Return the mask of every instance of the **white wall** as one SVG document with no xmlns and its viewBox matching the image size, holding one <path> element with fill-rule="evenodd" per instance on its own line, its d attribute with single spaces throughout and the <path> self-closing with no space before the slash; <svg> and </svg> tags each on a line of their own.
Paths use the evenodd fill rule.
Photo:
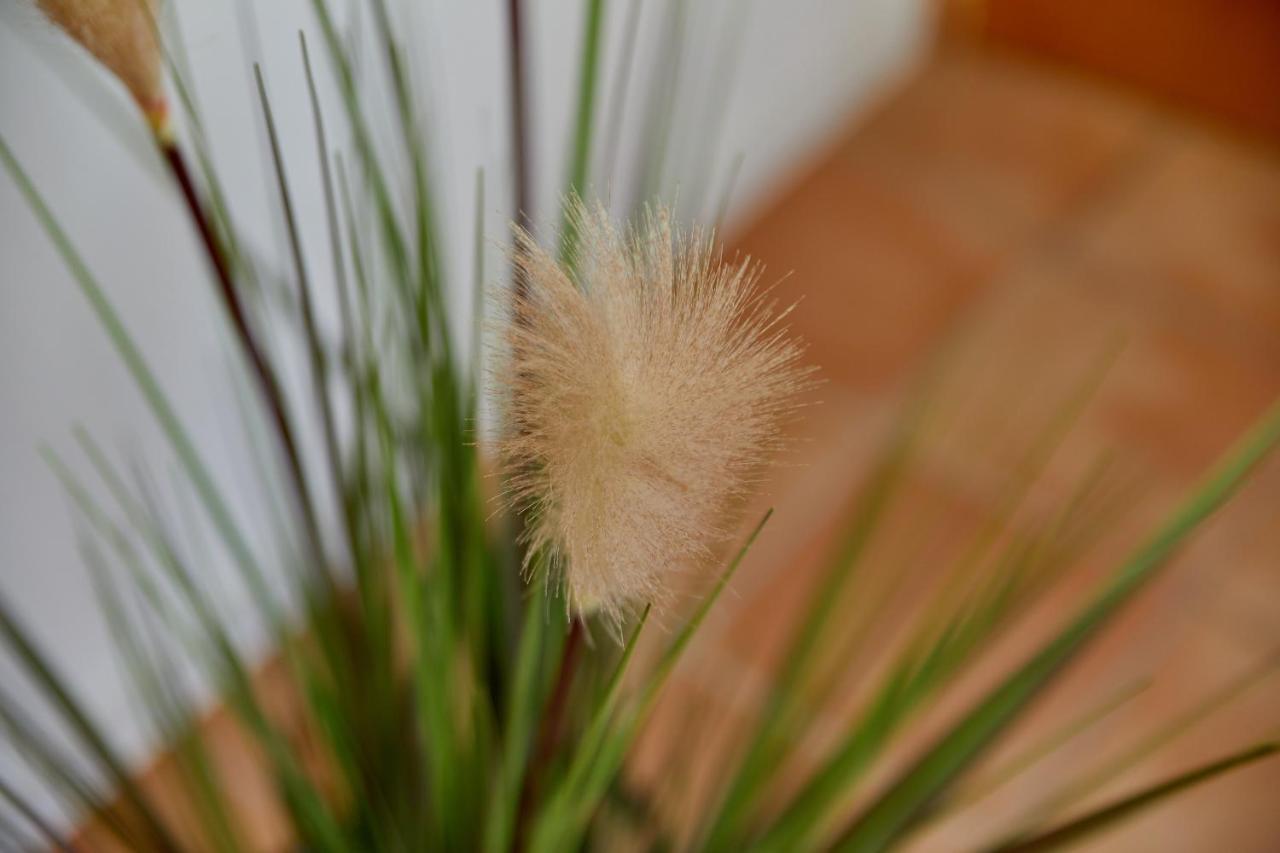
<svg viewBox="0 0 1280 853">
<path fill-rule="evenodd" d="M 264 549 L 269 538 L 235 407 L 228 347 L 191 231 L 116 87 L 44 26 L 23 0 L 8 0 L 0 17 L 0 128 L 121 310 L 219 479 Z M 80 421 L 123 459 L 145 459 L 163 482 L 174 467 L 129 378 L 13 184 L 0 175 L 0 587 L 134 760 L 147 754 L 148 740 L 117 678 L 112 656 L 76 546 L 72 512 L 37 450 L 43 443 L 76 460 L 70 427 Z M 710 199 L 719 193 L 736 153 L 746 157 L 728 219 L 743 218 L 855 112 L 893 82 L 917 58 L 927 37 L 926 0 L 693 0 L 688 13 L 680 103 L 672 133 L 676 148 L 663 186 L 680 192 L 685 209 L 700 192 Z M 322 281 L 329 275 L 321 197 L 295 31 L 312 28 L 305 0 L 276 0 L 256 5 L 261 56 L 229 0 L 174 0 L 221 170 L 241 221 L 265 253 L 284 266 L 251 85 L 249 60 L 263 61 L 282 129 L 312 271 Z M 488 270 L 498 270 L 510 205 L 504 1 L 412 3 L 404 28 L 413 63 L 430 93 L 429 124 L 458 304 L 467 305 L 474 171 L 487 172 Z M 527 0 L 537 212 L 550 221 L 564 176 L 581 22 L 580 0 Z M 659 18 L 668 0 L 641 1 L 639 46 L 620 152 L 623 166 L 642 153 L 646 78 L 653 73 Z M 601 124 L 613 114 L 613 79 L 629 2 L 608 3 L 604 77 L 599 88 Z M 742 27 L 736 72 L 727 102 L 715 90 L 713 67 L 734 26 Z M 11 751 L 0 747 L 0 777 L 34 791 Z M 707 140 L 699 122 L 724 104 L 725 121 L 719 138 Z M 625 181 L 599 180 L 619 203 L 631 190 Z M 92 92 L 92 110 L 70 94 L 69 79 Z M 716 167 L 703 175 L 691 163 L 708 153 Z M 339 113 L 330 97 L 330 124 Z"/>
</svg>

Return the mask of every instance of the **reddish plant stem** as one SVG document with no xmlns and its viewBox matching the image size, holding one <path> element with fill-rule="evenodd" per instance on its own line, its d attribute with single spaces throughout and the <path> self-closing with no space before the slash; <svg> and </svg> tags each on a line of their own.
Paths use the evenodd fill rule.
<svg viewBox="0 0 1280 853">
<path fill-rule="evenodd" d="M 518 852 L 525 850 L 530 819 L 539 797 L 542 777 L 555 755 L 556 748 L 563 735 L 568 700 L 584 644 L 585 630 L 581 621 L 573 617 L 562 651 L 554 683 L 546 712 L 541 719 L 528 770 L 525 776 L 518 804 L 515 837 L 513 849 Z"/>
<path fill-rule="evenodd" d="M 526 232 L 532 233 L 532 219 L 531 178 L 529 164 L 527 100 L 527 68 L 522 13 L 522 0 L 508 0 L 508 37 L 509 55 L 512 158 L 515 214 L 513 221 Z M 516 307 L 515 323 L 522 323 L 520 308 L 528 294 L 528 277 L 517 257 L 512 266 L 512 305 Z M 525 520 L 522 513 L 514 513 L 511 518 L 511 538 L 515 545 L 515 568 L 524 567 L 526 560 Z M 522 251 L 517 241 L 513 251 Z"/>
<path fill-rule="evenodd" d="M 284 456 L 308 542 L 319 572 L 330 581 L 318 526 L 310 496 L 310 492 L 278 379 L 252 329 L 239 292 L 234 283 L 227 257 L 214 231 L 201 201 L 181 150 L 175 142 L 168 141 L 160 143 L 160 148 L 181 192 L 215 275 L 218 292 L 271 417 Z"/>
<path fill-rule="evenodd" d="M 522 0 L 508 0 L 508 34 L 511 96 L 512 156 L 515 214 L 515 222 L 527 232 L 532 229 L 531 192 L 528 151 L 527 72 L 522 17 Z M 524 297 L 527 286 L 526 277 L 519 264 L 515 264 L 513 281 L 517 302 Z"/>
</svg>

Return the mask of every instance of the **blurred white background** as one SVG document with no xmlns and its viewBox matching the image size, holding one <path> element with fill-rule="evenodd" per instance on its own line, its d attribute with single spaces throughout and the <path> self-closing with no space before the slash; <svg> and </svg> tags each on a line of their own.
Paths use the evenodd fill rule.
<svg viewBox="0 0 1280 853">
<path fill-rule="evenodd" d="M 234 361 L 191 228 L 122 92 L 84 56 L 44 25 L 28 0 L 4 0 L 0 22 L 0 132 L 33 178 L 126 319 L 222 485 L 270 561 L 267 517 L 237 412 Z M 133 760 L 142 760 L 152 746 L 117 677 L 115 662 L 77 547 L 74 514 L 38 449 L 47 444 L 90 479 L 70 432 L 81 423 L 121 461 L 142 460 L 162 484 L 174 476 L 169 454 L 125 371 L 29 209 L 6 177 L 0 178 L 0 589 Z M 728 208 L 727 224 L 743 221 L 917 60 L 928 38 L 927 3 L 920 0 L 687 0 L 679 52 L 679 92 L 670 127 L 672 149 L 659 184 L 688 216 L 711 216 L 740 154 L 743 163 Z M 313 57 L 322 54 L 306 0 L 172 0 L 219 167 L 241 225 L 265 258 L 288 270 L 251 72 L 252 61 L 262 62 L 282 134 L 312 277 L 323 286 L 331 277 L 317 161 L 296 31 L 309 31 Z M 457 306 L 469 307 L 475 171 L 484 169 L 488 278 L 499 278 L 512 203 L 505 1 L 452 2 L 405 2 L 401 31 L 421 88 L 446 239 L 446 260 Z M 578 0 L 533 0 L 525 3 L 536 220 L 552 223 L 566 171 L 584 5 Z M 595 138 L 609 139 L 624 30 L 635 19 L 640 34 L 619 132 L 618 175 L 633 175 L 644 154 L 650 77 L 673 68 L 661 49 L 668 0 L 616 0 L 607 4 Z M 604 144 L 593 150 L 594 190 L 622 207 L 635 191 L 629 178 L 606 179 Z M 0 746 L 0 777 L 35 796 L 31 779 L 11 750 Z M 328 114 L 333 146 L 345 149 L 332 96 Z M 235 630 L 258 653 L 266 652 L 248 622 Z M 11 662 L 0 660 L 0 678 L 13 685 Z M 320 87 L 332 92 L 331 80 L 320 62 Z M 207 571 L 223 573 L 216 554 Z"/>
</svg>

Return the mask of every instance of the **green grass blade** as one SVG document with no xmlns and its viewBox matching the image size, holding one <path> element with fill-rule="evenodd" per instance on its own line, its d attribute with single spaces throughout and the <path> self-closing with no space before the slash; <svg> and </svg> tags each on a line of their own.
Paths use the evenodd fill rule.
<svg viewBox="0 0 1280 853">
<path fill-rule="evenodd" d="M 241 846 L 231 821 L 221 782 L 216 776 L 203 745 L 189 699 L 183 694 L 181 677 L 168 657 L 167 633 L 146 632 L 152 621 L 147 613 L 137 614 L 129 609 L 102 556 L 89 542 L 82 542 L 81 552 L 89 568 L 99 608 L 106 618 L 117 656 L 130 678 L 132 697 L 137 700 L 139 714 L 149 719 L 159 743 L 165 744 L 176 760 L 186 804 L 192 806 L 203 833 L 203 841 L 219 853 L 235 853 Z"/>
<path fill-rule="evenodd" d="M 641 707 L 647 710 L 652 707 L 666 681 L 710 611 L 733 577 L 775 511 L 771 507 L 762 515 L 711 590 L 668 648 L 651 675 L 642 694 Z"/>
<path fill-rule="evenodd" d="M 615 717 L 616 693 L 630 653 L 630 644 L 611 680 L 598 714 L 589 727 L 560 785 L 551 797 L 548 807 L 535 827 L 531 849 L 537 853 L 549 853 L 572 846 L 585 830 L 590 819 L 620 768 L 625 756 L 687 646 L 730 581 L 773 513 L 771 508 L 760 519 L 710 591 L 650 672 L 633 705 Z"/>
<path fill-rule="evenodd" d="M 101 447 L 83 427 L 77 426 L 73 431 L 75 439 L 125 520 L 138 534 L 175 589 L 189 602 L 202 604 L 198 610 L 214 623 L 222 623 L 224 615 L 214 606 L 214 600 L 195 581 L 199 571 L 182 571 L 173 543 L 159 531 L 155 515 L 145 501 L 135 496 Z M 43 451 L 44 458 L 78 509 L 122 558 L 132 563 L 141 563 L 129 538 L 92 497 L 88 489 L 61 458 L 50 449 Z M 172 611 L 163 606 L 161 596 L 149 573 L 135 572 L 131 580 L 137 589 L 147 594 L 157 610 Z M 279 612 L 258 602 L 257 612 L 264 624 L 282 631 L 284 627 L 271 621 Z M 176 622 L 170 622 L 169 629 L 177 635 L 186 636 Z M 197 644 L 188 644 L 188 650 L 194 650 Z"/>
<path fill-rule="evenodd" d="M 609 99 L 609 112 L 600 162 L 602 165 L 597 173 L 597 180 L 611 190 L 617 180 L 617 161 L 622 129 L 626 119 L 627 94 L 631 81 L 638 38 L 640 13 L 644 4 L 643 0 L 630 0 L 623 30 L 624 44 Z"/>
<path fill-rule="evenodd" d="M 580 197 L 585 193 L 589 167 L 599 61 L 604 13 L 604 0 L 584 0 L 584 24 L 578 92 L 567 183 L 567 198 Z M 566 207 L 562 220 L 559 252 L 560 258 L 565 261 L 576 256 L 577 229 Z"/>
<path fill-rule="evenodd" d="M 841 741 L 783 811 L 766 836 L 772 844 L 791 848 L 826 830 L 825 820 L 843 795 L 860 779 L 923 700 L 953 679 L 1005 623 L 1019 597 L 1036 591 L 1036 584 L 1019 584 L 1031 576 L 1051 574 L 1044 567 L 1063 564 L 1072 555 L 1071 540 L 1059 538 L 1099 482 L 1102 466 L 1083 482 L 1064 510 L 1040 532 L 1009 537 L 1008 545 L 998 548 L 1017 511 L 1114 359 L 1114 352 L 1106 352 L 1039 431 L 1002 494 L 993 513 L 982 524 L 915 621 L 908 644 L 883 679 L 883 684 Z M 786 745 L 778 738 L 773 755 L 760 762 L 757 776 L 768 780 Z M 801 730 L 805 721 L 786 718 L 780 732 Z M 989 578 L 975 595 L 967 592 L 986 570 Z M 736 843 L 723 825 L 720 845 Z M 821 600 L 816 609 L 834 606 L 827 600 Z M 740 803 L 739 814 L 751 813 Z M 733 835 L 743 834 L 740 825 Z"/>
<path fill-rule="evenodd" d="M 630 208 L 633 220 L 637 218 L 644 205 L 660 197 L 666 173 L 666 161 L 670 152 L 677 97 L 680 89 L 686 49 L 685 39 L 688 11 L 688 0 L 668 0 L 663 12 L 663 35 L 656 63 L 657 72 L 650 76 L 645 118 L 643 127 L 646 137 L 640 153 L 639 174 Z"/>
<path fill-rule="evenodd" d="M 83 762 L 67 754 L 60 744 L 54 742 L 21 708 L 4 686 L 0 684 L 0 728 L 25 764 L 39 776 L 49 792 L 56 797 L 66 814 L 99 821 L 103 828 L 124 844 L 126 849 L 132 849 L 151 840 L 145 833 L 140 833 L 138 827 L 117 809 L 108 805 L 99 790 L 100 782 L 86 774 Z"/>
<path fill-rule="evenodd" d="M 13 811 L 17 812 L 24 822 L 34 829 L 47 845 L 49 850 L 56 850 L 62 853 L 71 853 L 71 849 L 62 839 L 34 806 L 33 806 L 9 784 L 0 778 L 0 801 L 7 803 Z"/>
<path fill-rule="evenodd" d="M 411 167 L 417 261 L 417 291 L 412 294 L 412 305 L 418 321 L 418 344 L 423 353 L 430 353 L 447 364 L 452 358 L 448 326 L 445 316 L 433 201 L 430 191 L 426 158 L 426 139 L 421 129 L 408 73 L 387 5 L 386 0 L 373 0 L 371 6 L 392 87 L 404 148 Z M 432 393 L 445 390 L 433 384 L 428 391 Z"/>
<path fill-rule="evenodd" d="M 1280 666 L 1280 655 L 1272 654 L 1268 658 L 1204 697 L 1193 706 L 1166 723 L 1157 727 L 1116 756 L 1101 762 L 1094 768 L 1055 793 L 1033 811 L 1032 823 L 1040 824 L 1065 811 L 1147 757 L 1155 753 L 1208 717 L 1247 691 L 1257 686 Z"/>
<path fill-rule="evenodd" d="M 393 199 L 363 107 L 351 61 L 345 50 L 339 33 L 326 0 L 312 0 L 312 7 L 322 32 L 330 59 L 333 65 L 360 163 L 372 192 L 381 233 L 392 260 L 396 282 L 409 281 L 409 253 Z"/>
<path fill-rule="evenodd" d="M 274 120 L 260 70 L 255 68 L 264 117 L 266 121 L 274 164 L 298 280 L 299 297 L 312 376 L 312 388 L 316 408 L 322 419 L 322 432 L 331 482 L 346 540 L 347 551 L 353 561 L 358 560 L 352 516 L 344 497 L 345 478 L 333 407 L 328 388 L 331 373 L 327 351 L 321 339 L 312 304 L 310 280 L 307 273 Z M 299 31 L 299 42 L 307 82 L 321 172 L 336 287 L 345 310 L 346 283 L 335 203 L 330 177 L 324 125 L 305 37 Z M 343 311 L 344 324 L 349 312 Z"/>
<path fill-rule="evenodd" d="M 755 729 L 717 810 L 708 824 L 706 847 L 714 851 L 728 844 L 771 776 L 787 745 L 782 735 L 796 707 L 800 684 L 813 665 L 813 657 L 836 612 L 836 607 L 863 564 L 861 560 L 902 482 L 918 429 L 918 410 L 914 410 L 893 431 L 885 448 L 880 452 L 871 475 L 854 502 L 850 521 L 823 572 L 823 580 L 814 590 L 803 618 L 791 639 L 779 673 Z"/>
<path fill-rule="evenodd" d="M 346 262 L 344 257 L 342 231 L 339 216 L 325 122 L 305 34 L 300 31 L 299 37 L 309 95 L 324 200 L 334 282 L 340 308 L 339 312 L 342 334 L 340 350 L 343 359 L 348 358 L 355 339 L 354 318 Z"/>
<path fill-rule="evenodd" d="M 1040 478 L 1088 404 L 1093 398 L 1119 354 L 1119 345 L 1113 344 L 1097 354 L 1086 372 L 1038 431 L 1028 451 L 1022 455 L 994 510 L 986 519 L 940 589 L 934 595 L 928 611 L 920 618 L 926 626 L 939 622 L 977 570 L 981 569 L 1001 536 L 1009 527 L 1034 485 Z"/>
<path fill-rule="evenodd" d="M 129 769 L 109 741 L 104 731 L 95 723 L 52 664 L 45 657 L 12 613 L 7 600 L 0 595 L 0 635 L 5 645 L 83 746 L 141 820 L 151 843 L 161 850 L 179 850 L 178 846 L 134 780 Z"/>
<path fill-rule="evenodd" d="M 614 668 L 602 698 L 584 732 L 565 773 L 535 825 L 531 847 L 534 852 L 564 849 L 563 845 L 578 834 L 594 809 L 590 793 L 586 788 L 592 771 L 605 763 L 602 753 L 608 748 L 609 726 L 615 719 L 622 681 L 649 613 L 647 606 Z"/>
<path fill-rule="evenodd" d="M 568 162 L 568 192 L 580 195 L 586 191 L 586 176 L 590 171 L 591 149 L 591 134 L 593 130 L 595 113 L 595 87 L 599 80 L 600 50 L 600 39 L 604 26 L 604 0 L 584 0 L 582 27 L 582 61 L 577 82 L 577 106 L 573 123 L 573 145 Z"/>
<path fill-rule="evenodd" d="M 428 573 L 423 571 L 413 550 L 409 519 L 406 515 L 395 474 L 390 423 L 384 404 L 377 401 L 385 496 L 392 525 L 394 558 L 399 596 L 411 648 L 412 682 L 416 728 L 426 759 L 428 788 L 431 794 L 427 807 L 431 829 L 438 844 L 446 844 L 455 827 L 452 823 L 459 813 L 451 808 L 460 792 L 452 771 L 457 764 L 454 748 L 457 744 L 449 708 L 452 686 L 449 675 L 454 660 L 450 652 L 454 639 L 449 624 L 437 616 L 442 597 L 438 566 L 431 571 L 432 589 L 427 589 Z"/>
<path fill-rule="evenodd" d="M 302 319 L 310 370 L 311 387 L 316 411 L 320 415 L 325 452 L 336 495 L 341 491 L 342 469 L 332 408 L 327 389 L 327 370 L 325 354 L 319 335 L 312 304 L 310 283 L 274 117 L 260 66 L 254 65 L 254 75 L 267 134 L 296 280 L 298 302 Z M 330 575 L 328 562 L 315 517 L 313 494 L 304 468 L 290 457 L 292 473 L 296 479 L 312 558 L 318 562 L 317 571 L 332 588 L 335 584 Z"/>
<path fill-rule="evenodd" d="M 312 494 L 304 469 L 291 465 L 303 510 L 310 558 L 318 563 L 317 573 L 330 593 L 328 601 L 308 596 L 308 625 L 321 653 L 321 666 L 301 669 L 303 695 L 349 790 L 353 791 L 357 802 L 374 807 L 364 788 L 351 737 L 358 727 L 355 706 L 363 697 L 352 657 L 351 632 L 341 623 L 337 586 L 328 562 L 314 516 Z M 273 164 L 296 279 L 297 297 L 304 331 L 314 407 L 321 420 L 324 449 L 339 517 L 343 520 L 347 551 L 354 559 L 355 545 L 347 514 L 347 504 L 342 498 L 343 472 L 332 406 L 328 393 L 328 364 L 314 315 L 309 278 L 274 117 L 260 66 L 255 66 L 254 75 Z"/>
<path fill-rule="evenodd" d="M 960 810 L 981 801 L 1084 732 L 1090 729 L 1147 688 L 1151 682 L 1151 678 L 1142 678 L 1126 684 L 1083 713 L 1039 740 L 992 771 L 986 776 L 960 791 L 945 804 L 944 809 L 948 813 Z"/>
<path fill-rule="evenodd" d="M 26 199 L 65 263 L 134 381 L 194 486 L 222 539 L 253 591 L 265 601 L 272 601 L 273 597 L 258 565 L 228 506 L 167 397 L 109 299 L 12 153 L 4 139 L 0 137 L 0 160 Z"/>
<path fill-rule="evenodd" d="M 1256 465 L 1280 442 L 1280 403 L 1276 404 L 1224 459 L 1168 521 L 1119 568 L 1106 586 L 1063 630 L 975 706 L 954 727 L 893 782 L 843 834 L 836 848 L 842 851 L 868 851 L 884 849 L 912 827 L 914 822 L 1030 703 L 1120 608 L 1151 580 L 1199 525 L 1228 500 Z M 790 835 L 783 830 L 814 817 L 798 810 L 788 813 L 766 837 L 765 849 L 777 849 L 776 843 Z"/>
<path fill-rule="evenodd" d="M 47 454 L 50 464 L 87 520 L 107 539 L 123 563 L 130 568 L 133 585 L 146 596 L 153 610 L 169 617 L 166 624 L 168 638 L 181 640 L 194 661 L 204 664 L 209 681 L 220 686 L 233 709 L 237 712 L 266 754 L 285 803 L 290 810 L 300 833 L 323 850 L 341 850 L 340 834 L 317 790 L 307 779 L 284 735 L 272 724 L 256 696 L 247 666 L 211 605 L 154 516 L 153 511 L 124 492 L 116 496 L 127 516 L 142 533 L 155 559 L 196 620 L 201 633 L 193 634 L 175 619 L 171 606 L 141 566 L 141 559 L 124 533 L 103 513 L 76 478 L 56 456 Z M 81 439 L 111 489 L 124 490 L 123 483 L 86 434 Z M 305 684 L 306 673 L 295 656 L 293 639 L 286 633 L 275 634 L 295 672 Z"/>
<path fill-rule="evenodd" d="M 473 230 L 473 264 L 471 342 L 471 349 L 469 357 L 469 397 L 466 409 L 467 417 L 471 420 L 469 432 L 471 440 L 475 440 L 478 430 L 478 408 L 482 390 L 483 374 L 482 367 L 486 285 L 484 265 L 485 245 L 485 178 L 483 169 L 477 169 L 475 187 L 475 216 Z"/>
<path fill-rule="evenodd" d="M 1112 829 L 1121 822 L 1165 801 L 1169 798 L 1217 778 L 1228 772 L 1245 767 L 1280 751 L 1280 743 L 1265 742 L 1203 765 L 1098 809 L 1038 836 L 1005 844 L 993 849 L 991 853 L 1045 853 L 1052 850 L 1061 850 L 1092 837 L 1098 833 Z"/>
<path fill-rule="evenodd" d="M 546 580 L 533 583 L 530 599 L 524 605 L 524 618 L 517 651 L 513 681 L 503 737 L 503 749 L 485 829 L 485 851 L 500 853 L 509 849 L 514 833 L 518 805 L 533 736 L 537 726 L 538 710 L 542 706 L 540 667 L 546 657 L 544 650 L 551 616 L 547 611 Z"/>
<path fill-rule="evenodd" d="M 710 178 L 715 172 L 716 158 L 735 92 L 746 33 L 756 5 L 749 0 L 728 7 L 717 27 L 719 37 L 714 52 L 703 104 L 690 134 L 692 141 L 688 145 L 692 153 L 685 158 L 684 168 L 688 187 L 688 202 L 692 211 L 705 216 L 710 193 Z"/>
</svg>

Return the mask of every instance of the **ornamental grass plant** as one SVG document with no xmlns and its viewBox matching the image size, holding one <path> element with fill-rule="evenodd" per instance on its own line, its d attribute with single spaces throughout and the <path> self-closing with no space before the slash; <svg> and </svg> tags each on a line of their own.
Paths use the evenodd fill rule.
<svg viewBox="0 0 1280 853">
<path fill-rule="evenodd" d="M 870 603 L 892 571 L 867 564 L 917 458 L 939 363 L 921 381 L 851 497 L 834 545 L 755 707 L 737 729 L 694 813 L 668 807 L 679 776 L 642 783 L 630 765 L 664 687 L 755 541 L 770 534 L 769 517 L 744 514 L 803 420 L 821 378 L 787 324 L 789 303 L 755 261 L 722 255 L 713 230 L 684 225 L 658 198 L 616 221 L 586 180 L 602 122 L 595 116 L 605 0 L 585 0 L 568 173 L 558 222 L 530 222 L 519 0 L 510 3 L 516 208 L 506 269 L 478 271 L 473 289 L 479 347 L 459 347 L 448 294 L 460 292 L 441 250 L 441 222 L 473 217 L 476 258 L 495 235 L 479 173 L 473 212 L 446 208 L 432 185 L 428 123 L 390 0 L 361 0 L 340 14 L 325 0 L 310 3 L 321 45 L 301 43 L 324 208 L 299 210 L 262 71 L 255 78 L 291 265 L 279 299 L 210 154 L 211 139 L 162 7 L 147 0 L 37 0 L 40 11 L 120 81 L 188 218 L 247 385 L 247 419 L 265 424 L 261 469 L 280 499 L 276 552 L 255 547 L 151 365 L 165 354 L 141 351 L 103 281 L 1 135 L 0 164 L 41 225 L 145 401 L 181 474 L 177 498 L 78 429 L 74 448 L 46 454 L 78 514 L 81 548 L 132 694 L 175 763 L 175 788 L 159 803 L 10 604 L 0 599 L 0 639 L 44 703 L 38 715 L 0 684 L 0 730 L 63 810 L 58 816 L 0 777 L 0 835 L 12 848 L 71 848 L 65 816 L 94 823 L 123 850 L 254 850 L 261 840 L 202 729 L 202 708 L 178 672 L 192 665 L 235 719 L 266 779 L 292 849 L 315 851 L 887 850 L 980 801 L 1140 690 L 1100 691 L 1067 727 L 996 769 L 979 764 L 1077 657 L 1152 580 L 1280 441 L 1280 405 L 1274 406 L 1056 628 L 905 758 L 891 762 L 923 710 L 996 649 L 1005 633 L 1099 538 L 1123 495 L 1100 465 L 1034 527 L 1014 533 L 1009 523 L 1089 394 L 1082 388 L 1042 431 L 994 517 L 940 574 L 943 593 L 914 611 L 819 756 L 795 760 L 840 674 L 832 663 L 867 647 L 838 606 L 850 597 Z M 1054 850 L 1105 831 L 1148 806 L 1275 752 L 1274 740 L 1221 744 L 1220 758 L 1082 813 L 1047 807 L 989 833 L 988 850 Z M 201 567 L 212 553 L 232 565 L 276 651 L 291 700 L 287 714 L 265 694 Z M 300 331 L 304 388 L 292 395 L 272 332 L 280 315 Z M 323 217 L 332 270 L 308 270 L 299 217 Z M 1203 714 L 1271 672 L 1270 661 L 1205 701 Z M 341 306 L 336 336 L 316 318 L 319 292 Z M 322 442 L 322 465 L 309 465 L 300 447 L 301 423 Z M 387 123 L 376 120 L 370 86 L 391 106 Z M 693 763 L 702 739 L 672 735 Z M 342 114 L 325 115 L 321 90 L 336 92 Z M 778 770 L 801 765 L 803 776 L 784 786 Z M 1083 780 L 1062 779 L 1067 800 Z"/>
</svg>

